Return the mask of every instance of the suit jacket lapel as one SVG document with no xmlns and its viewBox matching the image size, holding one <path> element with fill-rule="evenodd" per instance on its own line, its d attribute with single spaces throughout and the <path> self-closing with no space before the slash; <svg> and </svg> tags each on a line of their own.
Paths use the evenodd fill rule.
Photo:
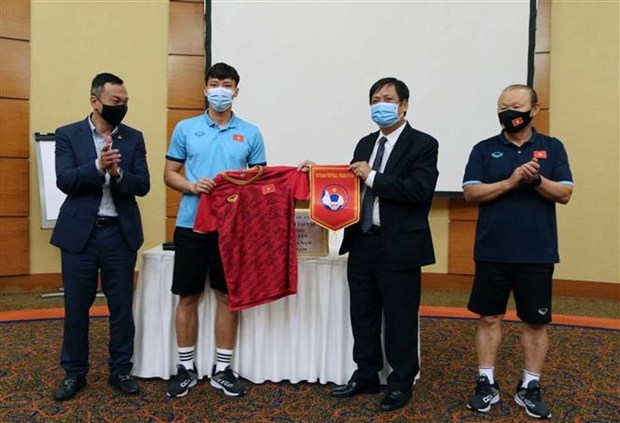
<svg viewBox="0 0 620 423">
<path fill-rule="evenodd" d="M 392 151 L 391 152 L 385 167 L 384 172 L 389 173 L 391 172 L 401 158 L 403 158 L 406 151 L 411 145 L 412 141 L 411 132 L 411 128 L 408 122 L 396 142 Z"/>
<path fill-rule="evenodd" d="M 117 131 L 113 136 L 113 148 L 121 150 L 120 149 L 125 146 L 124 145 L 126 136 L 123 125 L 119 125 Z"/>
<path fill-rule="evenodd" d="M 79 131 L 77 139 L 78 148 L 83 149 L 85 156 L 91 159 L 97 159 L 97 153 L 95 145 L 88 118 L 87 118 L 82 121 L 79 127 Z"/>
<path fill-rule="evenodd" d="M 361 154 L 360 160 L 364 160 L 368 162 L 369 161 L 379 134 L 379 131 L 371 134 L 367 137 L 367 141 L 361 145 L 360 155 Z"/>
</svg>

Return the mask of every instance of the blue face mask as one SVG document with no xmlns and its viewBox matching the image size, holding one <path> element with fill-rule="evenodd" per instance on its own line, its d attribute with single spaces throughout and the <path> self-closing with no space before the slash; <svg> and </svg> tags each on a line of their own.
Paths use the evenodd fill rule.
<svg viewBox="0 0 620 423">
<path fill-rule="evenodd" d="M 228 109 L 232 106 L 233 100 L 234 91 L 230 89 L 223 87 L 215 87 L 207 90 L 207 100 L 210 106 L 211 107 L 218 112 L 222 112 Z"/>
<path fill-rule="evenodd" d="M 381 102 L 371 105 L 371 119 L 380 127 L 387 127 L 391 126 L 397 122 L 399 118 L 398 111 L 398 104 L 392 103 Z"/>
</svg>

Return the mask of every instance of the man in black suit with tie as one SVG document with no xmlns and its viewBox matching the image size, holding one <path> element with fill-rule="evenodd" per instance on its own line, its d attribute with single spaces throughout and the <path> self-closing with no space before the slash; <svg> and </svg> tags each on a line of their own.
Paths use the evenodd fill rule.
<svg viewBox="0 0 620 423">
<path fill-rule="evenodd" d="M 134 324 L 132 310 L 134 272 L 137 252 L 144 241 L 140 213 L 134 196 L 145 196 L 150 188 L 144 138 L 141 132 L 121 123 L 127 111 L 128 95 L 122 80 L 113 74 L 103 73 L 94 77 L 91 85 L 90 100 L 92 111 L 84 120 L 56 129 L 55 166 L 58 188 L 67 196 L 61 207 L 50 242 L 61 249 L 62 275 L 64 294 L 65 317 L 63 341 L 60 363 L 66 374 L 54 394 L 55 400 L 68 400 L 86 385 L 86 375 L 89 369 L 89 343 L 88 338 L 89 310 L 96 296 L 99 275 L 110 313 L 109 369 L 109 384 L 124 394 L 137 394 L 140 388 L 130 375 L 134 343 Z"/>
<path fill-rule="evenodd" d="M 379 130 L 361 139 L 356 147 L 350 168 L 363 182 L 361 222 L 345 229 L 340 254 L 349 253 L 347 272 L 350 290 L 350 314 L 354 339 L 353 358 L 358 367 L 347 384 L 332 390 L 332 397 L 347 398 L 360 394 L 380 392 L 379 373 L 383 367 L 381 336 L 383 317 L 386 358 L 392 370 L 387 379 L 387 392 L 380 404 L 381 411 L 396 410 L 406 405 L 411 398 L 413 385 L 419 377 L 419 311 L 421 284 L 421 267 L 435 262 L 428 216 L 438 175 L 437 165 L 438 141 L 429 135 L 412 128 L 405 119 L 408 107 L 409 91 L 405 83 L 395 78 L 383 78 L 372 86 L 369 93 L 372 119 L 379 126 Z"/>
</svg>

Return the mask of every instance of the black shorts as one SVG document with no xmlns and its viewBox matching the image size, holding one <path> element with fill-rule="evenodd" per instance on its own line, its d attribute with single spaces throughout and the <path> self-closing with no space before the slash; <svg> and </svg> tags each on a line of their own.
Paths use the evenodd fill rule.
<svg viewBox="0 0 620 423">
<path fill-rule="evenodd" d="M 474 280 L 468 306 L 469 310 L 482 316 L 500 315 L 505 314 L 508 300 L 511 290 L 513 293 L 518 317 L 524 322 L 532 324 L 546 324 L 551 321 L 552 311 L 552 277 L 554 270 L 554 264 L 500 263 L 476 261 L 476 267 Z"/>
<path fill-rule="evenodd" d="M 211 288 L 224 293 L 228 292 L 218 245 L 218 239 L 217 232 L 206 234 L 197 233 L 188 228 L 176 227 L 174 234 L 174 242 L 175 254 L 172 289 L 172 293 L 183 296 L 197 294 L 203 292 L 208 274 Z"/>
</svg>

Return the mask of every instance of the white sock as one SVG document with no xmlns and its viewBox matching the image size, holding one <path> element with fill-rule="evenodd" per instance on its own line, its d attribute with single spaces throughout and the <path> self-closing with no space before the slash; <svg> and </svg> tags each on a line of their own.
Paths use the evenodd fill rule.
<svg viewBox="0 0 620 423">
<path fill-rule="evenodd" d="M 494 366 L 489 366 L 491 367 L 480 367 L 478 368 L 479 374 L 479 376 L 486 376 L 491 384 L 495 384 L 494 377 Z"/>
<path fill-rule="evenodd" d="M 216 368 L 215 372 L 225 371 L 226 367 L 230 366 L 233 350 L 218 348 L 216 349 L 217 357 L 216 364 Z"/>
<path fill-rule="evenodd" d="M 539 381 L 540 379 L 540 374 L 538 374 L 531 372 L 527 370 L 524 370 L 523 374 L 523 378 L 522 387 L 527 388 L 529 383 L 530 382 L 534 380 Z"/>
<path fill-rule="evenodd" d="M 179 360 L 180 364 L 184 366 L 185 369 L 190 370 L 194 369 L 194 361 L 195 349 L 194 345 L 189 347 L 178 347 L 178 352 Z"/>
</svg>

